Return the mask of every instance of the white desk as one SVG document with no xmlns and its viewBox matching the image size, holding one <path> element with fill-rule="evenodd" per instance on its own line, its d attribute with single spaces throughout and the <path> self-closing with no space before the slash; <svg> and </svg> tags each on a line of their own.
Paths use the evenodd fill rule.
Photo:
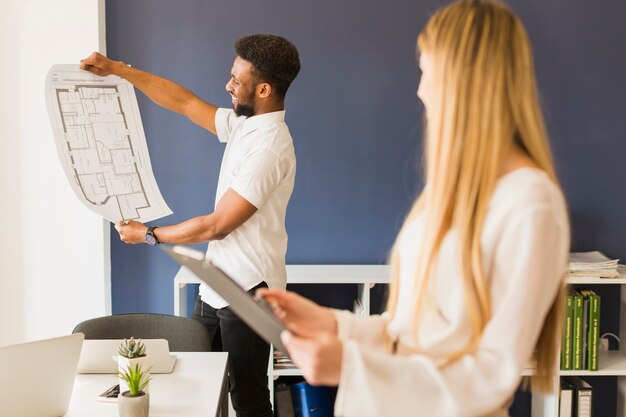
<svg viewBox="0 0 626 417">
<path fill-rule="evenodd" d="M 227 353 L 217 352 L 176 352 L 178 359 L 172 374 L 154 374 L 149 386 L 150 400 L 150 417 L 226 417 L 228 413 L 228 403 L 226 375 Z M 65 417 L 118 417 L 118 404 L 97 401 L 98 395 L 117 383 L 117 377 L 112 374 L 103 375 L 89 374 L 77 374 L 69 410 Z"/>
</svg>

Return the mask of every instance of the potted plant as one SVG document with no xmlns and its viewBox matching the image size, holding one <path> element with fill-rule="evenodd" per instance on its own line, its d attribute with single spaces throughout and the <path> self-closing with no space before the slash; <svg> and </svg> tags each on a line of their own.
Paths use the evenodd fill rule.
<svg viewBox="0 0 626 417">
<path fill-rule="evenodd" d="M 140 365 L 141 369 L 148 369 L 148 378 L 149 374 L 150 360 L 147 354 L 145 345 L 141 340 L 133 337 L 129 339 L 124 339 L 121 343 L 118 349 L 118 373 L 123 374 L 136 365 Z M 120 387 L 120 393 L 129 390 L 129 386 L 121 376 L 119 381 Z M 144 391 L 147 392 L 149 387 L 146 384 Z"/>
<path fill-rule="evenodd" d="M 148 384 L 151 379 L 149 369 L 143 370 L 141 364 L 137 363 L 129 367 L 123 372 L 119 372 L 119 376 L 127 385 L 129 389 L 126 391 L 120 391 L 118 398 L 119 417 L 148 417 L 149 411 L 149 394 L 143 390 Z"/>
</svg>

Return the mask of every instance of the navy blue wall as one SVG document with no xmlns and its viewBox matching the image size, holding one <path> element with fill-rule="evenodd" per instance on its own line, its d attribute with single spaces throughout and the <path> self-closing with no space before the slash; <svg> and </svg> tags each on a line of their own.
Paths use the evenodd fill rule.
<svg viewBox="0 0 626 417">
<path fill-rule="evenodd" d="M 422 109 L 415 95 L 419 76 L 414 57 L 415 37 L 431 13 L 446 2 L 401 0 L 391 2 L 355 0 L 294 1 L 286 0 L 253 1 L 233 0 L 225 1 L 107 0 L 107 47 L 109 56 L 175 80 L 217 105 L 231 106 L 224 88 L 235 55 L 232 44 L 240 36 L 253 33 L 275 33 L 292 40 L 301 51 L 302 71 L 287 95 L 287 120 L 294 138 L 298 162 L 297 184 L 288 210 L 287 227 L 290 236 L 287 263 L 382 263 L 420 182 L 419 161 Z M 534 45 L 538 79 L 558 169 L 570 205 L 573 230 L 573 250 L 599 249 L 611 256 L 626 259 L 626 106 L 626 4 L 622 0 L 515 0 L 509 2 L 525 22 Z M 175 214 L 154 224 L 169 224 L 211 211 L 223 148 L 212 135 L 175 114 L 161 109 L 139 93 L 139 102 L 155 174 L 163 194 Z M 113 312 L 172 312 L 172 279 L 178 268 L 159 251 L 144 245 L 127 246 L 112 238 Z M 316 295 L 329 304 L 339 305 L 345 289 Z M 604 290 L 608 299 L 618 293 L 617 287 Z M 603 314 L 615 317 L 614 307 L 603 308 Z M 618 324 L 608 319 L 604 321 L 611 331 Z"/>
<path fill-rule="evenodd" d="M 389 9 L 378 2 L 355 2 L 231 1 L 225 2 L 107 1 L 107 47 L 109 56 L 178 81 L 207 100 L 219 105 L 230 106 L 230 98 L 224 89 L 235 54 L 233 44 L 238 37 L 252 33 L 277 33 L 296 43 L 301 55 L 302 70 L 287 95 L 287 120 L 295 142 L 298 166 L 295 190 L 288 209 L 289 263 L 383 263 L 406 210 L 417 190 L 417 166 L 422 109 L 415 95 L 419 76 L 415 62 L 415 37 L 435 5 L 417 5 L 407 1 Z M 209 133 L 176 114 L 162 110 L 139 92 L 138 98 L 155 175 L 165 198 L 175 214 L 154 224 L 172 223 L 211 211 L 221 159 L 224 147 Z M 163 253 L 151 247 L 124 245 L 112 239 L 113 312 L 145 311 L 172 312 L 172 278 L 178 269 Z"/>
</svg>

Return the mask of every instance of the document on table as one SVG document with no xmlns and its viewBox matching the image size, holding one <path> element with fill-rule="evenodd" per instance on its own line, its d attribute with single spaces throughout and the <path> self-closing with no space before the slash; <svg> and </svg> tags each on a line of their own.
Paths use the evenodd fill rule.
<svg viewBox="0 0 626 417">
<path fill-rule="evenodd" d="M 116 76 L 101 77 L 80 69 L 78 65 L 53 65 L 49 71 L 46 80 L 46 100 L 59 158 L 70 185 L 79 199 L 86 207 L 114 223 L 123 220 L 137 220 L 145 223 L 172 214 L 161 194 L 153 174 L 138 106 L 133 86 L 125 80 Z"/>
</svg>

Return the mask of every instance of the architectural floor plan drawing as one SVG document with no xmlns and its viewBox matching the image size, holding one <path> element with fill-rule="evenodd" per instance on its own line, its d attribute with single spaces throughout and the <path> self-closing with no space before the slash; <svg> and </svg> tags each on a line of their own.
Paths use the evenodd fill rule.
<svg viewBox="0 0 626 417">
<path fill-rule="evenodd" d="M 76 65 L 54 65 L 48 73 L 46 83 L 47 106 L 60 160 L 72 188 L 81 201 L 91 210 L 115 223 L 121 220 L 135 220 L 146 222 L 160 218 L 172 213 L 162 197 L 153 174 L 140 115 L 133 86 L 117 76 L 100 77 L 82 70 Z"/>
</svg>

